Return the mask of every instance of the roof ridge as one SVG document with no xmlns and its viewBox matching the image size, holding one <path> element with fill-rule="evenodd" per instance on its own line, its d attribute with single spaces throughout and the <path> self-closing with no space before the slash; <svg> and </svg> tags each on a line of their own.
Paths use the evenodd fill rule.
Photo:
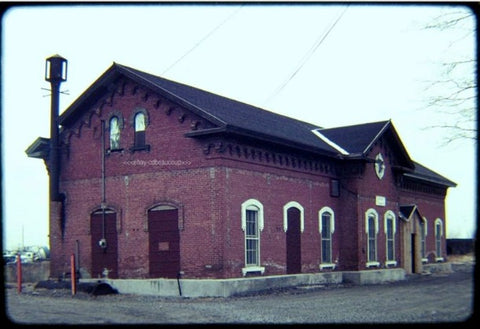
<svg viewBox="0 0 480 329">
<path fill-rule="evenodd" d="M 353 127 L 357 127 L 361 126 L 370 125 L 382 123 L 388 123 L 392 121 L 393 120 L 389 119 L 387 120 L 382 120 L 371 122 L 367 122 L 356 124 L 350 124 L 343 126 L 338 126 L 327 128 L 321 128 L 321 130 L 324 130 L 339 129 Z"/>
<path fill-rule="evenodd" d="M 277 113 L 259 106 L 244 102 L 224 95 L 218 94 L 200 87 L 190 85 L 185 83 L 170 79 L 144 71 L 140 70 L 121 64 L 114 62 L 114 65 L 118 66 L 134 74 L 143 80 L 146 80 L 137 74 L 139 73 L 148 75 L 155 78 L 159 79 L 188 88 L 197 90 L 202 92 L 208 94 L 225 99 L 229 101 L 234 102 L 241 104 L 246 105 L 254 109 L 268 113 L 272 115 L 283 117 L 296 122 L 309 125 L 309 126 L 317 128 L 323 128 L 318 125 L 313 123 L 298 119 L 285 114 Z M 160 87 L 162 89 L 178 97 L 183 98 L 169 91 L 164 88 Z"/>
</svg>

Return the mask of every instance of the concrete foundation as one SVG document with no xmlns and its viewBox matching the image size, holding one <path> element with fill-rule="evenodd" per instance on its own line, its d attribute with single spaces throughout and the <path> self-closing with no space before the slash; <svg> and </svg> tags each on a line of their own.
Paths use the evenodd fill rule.
<svg viewBox="0 0 480 329">
<path fill-rule="evenodd" d="M 452 263 L 444 262 L 446 263 L 440 263 L 424 264 L 423 267 L 423 272 L 430 273 L 449 273 L 453 272 L 452 267 Z"/>
<path fill-rule="evenodd" d="M 303 285 L 330 284 L 337 284 L 342 282 L 342 272 L 323 273 L 271 276 L 248 278 L 222 279 L 181 279 L 178 281 L 175 279 L 141 279 L 137 280 L 129 279 L 105 279 L 101 281 L 108 283 L 120 293 L 127 294 L 152 295 L 161 296 L 180 296 L 180 294 L 185 297 L 227 297 L 248 292 L 252 292 Z M 95 279 L 82 279 L 81 282 L 99 282 Z"/>
<path fill-rule="evenodd" d="M 181 279 L 178 281 L 175 279 L 141 279 L 137 280 L 129 279 L 106 279 L 101 281 L 108 283 L 120 293 L 127 294 L 152 295 L 161 296 L 208 297 L 226 297 L 249 292 L 255 292 L 273 289 L 308 285 L 348 283 L 361 284 L 377 284 L 387 282 L 405 280 L 405 270 L 400 269 L 369 270 L 365 271 L 338 272 L 286 275 L 246 278 L 224 279 Z M 99 281 L 94 279 L 82 279 L 83 282 L 94 282 Z"/>
<path fill-rule="evenodd" d="M 349 271 L 343 272 L 343 282 L 348 283 L 358 284 L 359 285 L 376 284 L 388 282 L 404 280 L 405 278 L 405 270 L 400 268 L 396 268 L 394 269 L 371 270 L 357 271 Z"/>
</svg>

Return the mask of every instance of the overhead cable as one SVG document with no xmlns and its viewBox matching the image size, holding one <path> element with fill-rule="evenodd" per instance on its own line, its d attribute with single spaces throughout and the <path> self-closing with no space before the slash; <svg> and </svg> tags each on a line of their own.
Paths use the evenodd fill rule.
<svg viewBox="0 0 480 329">
<path fill-rule="evenodd" d="M 310 49 L 304 56 L 295 69 L 289 76 L 274 92 L 264 103 L 267 103 L 283 90 L 285 87 L 297 74 L 311 57 L 323 42 L 343 16 L 348 8 L 349 5 L 347 5 L 337 18 L 331 25 L 326 32 L 321 34 Z"/>
<path fill-rule="evenodd" d="M 201 39 L 190 49 L 180 57 L 163 71 L 162 74 L 163 75 L 171 69 L 176 65 L 194 50 L 202 43 L 207 39 L 222 26 L 235 15 L 239 12 L 243 5 L 242 5 L 219 24 L 213 29 L 210 31 Z"/>
</svg>

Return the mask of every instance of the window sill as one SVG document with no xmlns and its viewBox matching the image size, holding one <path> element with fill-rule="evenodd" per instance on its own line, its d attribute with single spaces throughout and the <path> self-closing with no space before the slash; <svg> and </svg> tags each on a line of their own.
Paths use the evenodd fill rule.
<svg viewBox="0 0 480 329">
<path fill-rule="evenodd" d="M 387 261 L 386 260 L 385 265 L 387 268 L 390 267 L 396 267 L 397 265 L 397 261 Z"/>
<path fill-rule="evenodd" d="M 324 263 L 319 265 L 320 270 L 326 269 L 330 269 L 334 270 L 336 265 L 337 264 L 331 263 Z"/>
<path fill-rule="evenodd" d="M 141 146 L 134 146 L 130 148 L 130 152 L 133 153 L 139 151 L 145 151 L 149 152 L 150 150 L 150 145 L 145 145 Z"/>
<path fill-rule="evenodd" d="M 246 276 L 247 273 L 258 272 L 260 272 L 263 276 L 265 269 L 265 267 L 257 266 L 247 266 L 249 267 L 242 268 L 242 272 L 243 276 Z"/>
<path fill-rule="evenodd" d="M 124 149 L 122 148 L 114 149 L 108 148 L 105 153 L 107 154 L 105 155 L 110 155 L 112 153 L 123 153 Z"/>
<path fill-rule="evenodd" d="M 379 267 L 380 265 L 380 263 L 376 261 L 369 261 L 371 262 L 367 262 L 366 265 L 367 268 L 372 267 Z"/>
</svg>

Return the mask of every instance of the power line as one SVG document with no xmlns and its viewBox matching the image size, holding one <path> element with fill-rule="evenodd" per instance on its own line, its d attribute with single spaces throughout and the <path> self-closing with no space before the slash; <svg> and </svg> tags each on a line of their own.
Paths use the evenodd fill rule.
<svg viewBox="0 0 480 329">
<path fill-rule="evenodd" d="M 290 75 L 274 92 L 264 103 L 267 103 L 282 91 L 285 87 L 296 75 L 303 67 L 327 37 L 346 12 L 349 6 L 348 4 L 325 33 L 322 33 L 310 49 L 304 56 L 296 68 Z"/>
<path fill-rule="evenodd" d="M 243 5 L 242 5 L 218 25 L 213 29 L 209 32 L 199 41 L 190 49 L 180 57 L 163 71 L 162 74 L 163 75 L 168 71 L 174 67 L 176 65 L 194 50 L 202 43 L 207 39 L 222 26 L 235 15 L 239 12 Z"/>
</svg>

